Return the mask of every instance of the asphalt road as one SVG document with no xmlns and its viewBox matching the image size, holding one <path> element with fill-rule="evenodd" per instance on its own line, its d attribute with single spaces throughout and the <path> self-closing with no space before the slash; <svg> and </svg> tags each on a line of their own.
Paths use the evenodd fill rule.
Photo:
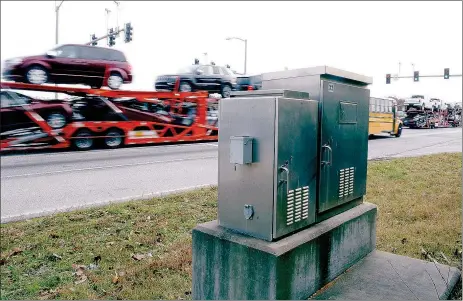
<svg viewBox="0 0 463 301">
<path fill-rule="evenodd" d="M 96 150 L 85 152 L 55 152 L 20 155 L 7 155 L 1 157 L 1 222 L 5 222 L 44 215 L 54 212 L 134 199 L 138 199 L 217 184 L 217 143 L 202 143 L 177 145 L 136 147 L 113 150 Z M 443 152 L 462 152 L 462 128 L 457 129 L 405 130 L 401 138 L 379 137 L 369 141 L 369 160 L 393 157 L 415 156 Z"/>
</svg>

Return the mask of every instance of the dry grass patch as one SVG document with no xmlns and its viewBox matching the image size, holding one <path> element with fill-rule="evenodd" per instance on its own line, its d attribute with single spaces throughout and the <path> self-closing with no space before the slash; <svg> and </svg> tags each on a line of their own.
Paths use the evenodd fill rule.
<svg viewBox="0 0 463 301">
<path fill-rule="evenodd" d="M 456 266 L 461 266 L 461 253 L 462 197 L 462 159 L 461 154 L 441 154 L 435 155 L 370 163 L 368 173 L 367 200 L 379 206 L 377 226 L 377 249 L 418 258 L 422 257 L 421 247 L 440 263 L 446 263 L 440 252 Z"/>
<path fill-rule="evenodd" d="M 0 289 L 1 299 L 144 299 L 191 299 L 191 231 L 196 224 L 216 219 L 217 189 L 211 188 L 183 194 L 80 211 L 1 225 L 1 284 Z M 443 262 L 439 254 L 443 252 L 455 266 L 461 266 L 461 256 L 454 256 L 455 252 L 461 252 L 461 154 L 445 154 L 424 157 L 369 163 L 367 199 L 379 206 L 377 233 L 378 249 L 419 258 L 421 246 L 439 261 Z"/>
<path fill-rule="evenodd" d="M 100 208 L 68 213 L 21 222 L 1 225 L 2 242 L 1 247 L 1 299 L 7 299 L 145 299 L 180 299 L 189 298 L 191 291 L 191 230 L 198 223 L 209 221 L 216 217 L 216 187 L 183 194 L 143 201 L 118 204 Z M 16 250 L 15 254 L 8 257 L 12 250 Z M 75 269 L 80 266 L 81 272 Z"/>
</svg>

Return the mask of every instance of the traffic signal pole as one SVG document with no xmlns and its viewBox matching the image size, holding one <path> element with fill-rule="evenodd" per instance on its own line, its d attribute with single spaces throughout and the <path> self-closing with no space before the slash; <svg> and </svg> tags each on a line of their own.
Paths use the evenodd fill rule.
<svg viewBox="0 0 463 301">
<path fill-rule="evenodd" d="M 121 29 L 118 31 L 116 31 L 112 33 L 109 33 L 96 39 L 86 43 L 83 45 L 91 45 L 91 44 L 105 39 L 111 36 L 116 36 L 121 32 L 125 31 L 125 29 Z"/>
<path fill-rule="evenodd" d="M 415 81 L 413 82 L 418 82 L 420 77 L 421 78 L 439 78 L 450 79 L 450 77 L 462 77 L 462 74 L 450 74 L 449 72 L 449 68 L 445 68 L 444 71 L 444 75 L 421 75 L 420 76 L 419 71 L 414 71 L 414 75 L 412 76 L 391 76 L 391 74 L 386 74 L 386 84 L 390 84 L 392 79 L 407 78 L 412 79 Z"/>
<path fill-rule="evenodd" d="M 108 34 L 105 35 L 95 39 L 93 39 L 89 42 L 88 42 L 83 45 L 90 45 L 95 44 L 99 41 L 103 40 L 112 36 L 114 38 L 118 36 L 121 32 L 125 32 L 125 39 L 124 39 L 126 43 L 132 41 L 132 35 L 133 27 L 132 27 L 130 22 L 124 25 L 124 28 L 120 29 L 116 28 L 116 30 L 110 29 Z M 114 45 L 109 45 L 111 46 L 115 45 L 113 44 Z"/>
<path fill-rule="evenodd" d="M 440 75 L 419 75 L 419 78 L 441 78 L 444 76 Z M 414 76 L 400 76 L 396 77 L 392 77 L 393 79 L 396 78 L 414 78 Z M 454 74 L 452 75 L 448 76 L 450 77 L 460 77 L 463 75 L 461 74 Z"/>
</svg>

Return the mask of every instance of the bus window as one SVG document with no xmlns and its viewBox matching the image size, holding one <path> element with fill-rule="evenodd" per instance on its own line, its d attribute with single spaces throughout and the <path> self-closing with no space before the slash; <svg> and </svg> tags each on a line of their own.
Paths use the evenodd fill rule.
<svg viewBox="0 0 463 301">
<path fill-rule="evenodd" d="M 373 112 L 375 111 L 375 98 L 370 98 L 370 111 Z"/>
</svg>

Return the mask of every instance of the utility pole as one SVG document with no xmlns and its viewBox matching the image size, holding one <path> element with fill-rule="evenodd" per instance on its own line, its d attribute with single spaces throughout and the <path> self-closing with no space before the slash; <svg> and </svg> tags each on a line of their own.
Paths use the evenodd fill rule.
<svg viewBox="0 0 463 301">
<path fill-rule="evenodd" d="M 401 63 L 399 60 L 398 67 L 398 76 L 400 76 L 401 68 Z"/>
</svg>

